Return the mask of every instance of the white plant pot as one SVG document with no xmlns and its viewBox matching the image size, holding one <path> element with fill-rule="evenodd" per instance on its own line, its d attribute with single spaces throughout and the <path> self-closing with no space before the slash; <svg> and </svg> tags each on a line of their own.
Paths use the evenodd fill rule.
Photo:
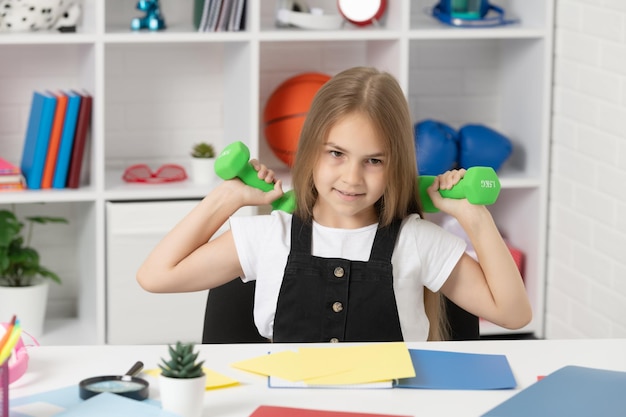
<svg viewBox="0 0 626 417">
<path fill-rule="evenodd" d="M 19 320 L 23 330 L 37 339 L 42 336 L 49 288 L 48 281 L 40 279 L 34 285 L 26 287 L 6 287 L 0 286 L 0 322 L 9 322 L 14 314 Z"/>
<path fill-rule="evenodd" d="M 206 383 L 206 376 L 202 375 L 201 377 L 184 379 L 178 378 L 170 378 L 159 374 L 159 388 L 162 408 L 167 411 L 173 412 L 183 417 L 201 417 L 203 409 Z"/>
<path fill-rule="evenodd" d="M 199 184 L 210 184 L 215 180 L 216 176 L 214 169 L 215 158 L 191 158 L 192 165 L 192 169 L 191 176 L 194 183 Z"/>
</svg>

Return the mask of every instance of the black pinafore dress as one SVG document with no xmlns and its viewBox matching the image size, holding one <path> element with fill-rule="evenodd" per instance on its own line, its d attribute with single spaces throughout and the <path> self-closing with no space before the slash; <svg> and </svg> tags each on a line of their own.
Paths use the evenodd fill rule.
<svg viewBox="0 0 626 417">
<path fill-rule="evenodd" d="M 368 262 L 354 261 L 338 258 L 322 258 L 311 255 L 312 225 L 294 215 L 292 219 L 291 238 L 291 248 L 278 298 L 273 331 L 273 342 L 279 343 L 300 342 L 380 342 L 403 341 L 393 285 L 393 274 L 391 260 L 401 221 L 396 219 L 389 227 L 378 228 Z"/>
</svg>

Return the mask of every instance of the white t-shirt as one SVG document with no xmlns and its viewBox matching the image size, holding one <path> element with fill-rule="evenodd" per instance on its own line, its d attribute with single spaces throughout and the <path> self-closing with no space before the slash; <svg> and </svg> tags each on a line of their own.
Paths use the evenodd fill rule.
<svg viewBox="0 0 626 417">
<path fill-rule="evenodd" d="M 466 249 L 464 240 L 444 230 L 436 224 L 420 218 L 416 213 L 403 220 L 392 257 L 394 290 L 404 341 L 427 341 L 429 323 L 424 310 L 423 286 L 434 292 L 439 290 Z M 270 215 L 252 216 L 233 216 L 230 220 L 230 225 L 244 275 L 241 279 L 246 282 L 256 279 L 254 315 L 255 323 L 261 336 L 272 339 L 274 318 L 279 293 L 291 245 L 291 215 L 281 211 L 273 211 Z M 313 221 L 312 236 L 312 256 L 341 258 L 353 261 L 368 261 L 378 225 L 374 224 L 358 229 L 340 229 L 325 227 Z"/>
</svg>

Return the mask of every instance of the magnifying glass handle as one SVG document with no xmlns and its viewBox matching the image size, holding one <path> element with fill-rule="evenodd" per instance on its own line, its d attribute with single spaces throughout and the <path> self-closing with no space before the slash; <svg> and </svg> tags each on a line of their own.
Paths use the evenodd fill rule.
<svg viewBox="0 0 626 417">
<path fill-rule="evenodd" d="M 139 361 L 137 361 L 127 372 L 125 375 L 130 376 L 134 376 L 140 372 L 143 368 L 144 366 L 143 362 Z"/>
</svg>

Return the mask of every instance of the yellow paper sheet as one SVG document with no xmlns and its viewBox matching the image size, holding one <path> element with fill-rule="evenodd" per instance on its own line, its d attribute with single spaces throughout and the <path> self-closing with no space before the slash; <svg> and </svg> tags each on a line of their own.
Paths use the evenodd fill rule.
<svg viewBox="0 0 626 417">
<path fill-rule="evenodd" d="M 323 357 L 316 357 L 306 358 L 294 351 L 288 350 L 264 355 L 231 364 L 233 367 L 250 372 L 260 374 L 266 376 L 273 376 L 290 381 L 300 381 L 306 378 L 326 376 L 349 370 L 352 366 L 339 364 L 329 361 Z"/>
<path fill-rule="evenodd" d="M 232 364 L 236 368 L 263 375 L 276 377 L 290 381 L 303 381 L 310 385 L 330 385 L 353 384 L 387 381 L 395 379 L 415 376 L 413 365 L 406 344 L 402 342 L 395 343 L 381 343 L 356 346 L 310 347 L 299 348 L 297 352 L 291 351 L 282 351 L 249 359 Z"/>
<path fill-rule="evenodd" d="M 207 368 L 203 368 L 206 378 L 206 384 L 205 389 L 209 390 L 228 387 L 238 385 L 239 381 L 226 376 L 211 370 Z M 150 376 L 157 377 L 160 375 L 161 371 L 158 367 L 157 369 L 151 369 L 142 371 Z"/>
<path fill-rule="evenodd" d="M 300 353 L 307 357 L 323 355 L 330 360 L 350 365 L 350 369 L 344 372 L 320 377 L 311 377 L 303 380 L 310 385 L 326 385 L 355 384 L 386 381 L 401 378 L 414 377 L 415 373 L 411 358 L 405 343 L 401 342 L 384 343 L 350 347 L 335 348 L 327 353 L 313 348 L 301 348 Z"/>
</svg>

